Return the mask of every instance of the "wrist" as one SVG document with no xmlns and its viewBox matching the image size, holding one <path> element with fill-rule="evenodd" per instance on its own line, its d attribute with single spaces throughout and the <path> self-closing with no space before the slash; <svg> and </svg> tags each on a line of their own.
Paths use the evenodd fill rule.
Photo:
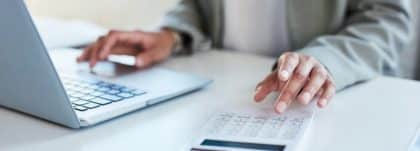
<svg viewBox="0 0 420 151">
<path fill-rule="evenodd" d="M 160 31 L 164 34 L 165 34 L 165 37 L 168 37 L 170 45 L 170 48 L 172 52 L 179 52 L 182 48 L 182 41 L 181 37 L 179 33 L 170 29 L 165 28 Z"/>
</svg>

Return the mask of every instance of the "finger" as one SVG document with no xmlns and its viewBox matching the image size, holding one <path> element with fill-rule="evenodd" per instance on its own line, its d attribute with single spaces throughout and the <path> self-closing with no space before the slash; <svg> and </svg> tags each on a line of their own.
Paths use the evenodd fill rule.
<svg viewBox="0 0 420 151">
<path fill-rule="evenodd" d="M 318 105 L 321 109 L 322 108 L 326 107 L 329 102 L 335 94 L 335 92 L 336 90 L 334 85 L 331 80 L 327 80 L 327 82 L 326 82 L 324 87 L 325 87 L 324 93 L 321 96 L 319 100 Z"/>
<path fill-rule="evenodd" d="M 256 102 L 260 102 L 265 99 L 266 96 L 277 89 L 278 85 L 276 78 L 277 78 L 276 72 L 273 72 L 267 76 L 263 81 L 258 84 L 256 90 L 255 89 L 254 99 Z"/>
<path fill-rule="evenodd" d="M 148 67 L 154 63 L 153 58 L 153 51 L 144 51 L 146 52 L 139 53 L 136 57 L 136 67 L 140 68 L 144 68 Z"/>
<path fill-rule="evenodd" d="M 96 42 L 98 43 L 95 43 L 92 47 L 92 49 L 90 49 L 89 58 L 89 64 L 90 68 L 93 68 L 96 64 L 98 60 L 97 55 L 98 50 L 99 52 L 100 47 L 100 43 Z"/>
<path fill-rule="evenodd" d="M 98 60 L 98 52 L 100 49 L 102 45 L 103 41 L 105 38 L 106 37 L 102 36 L 98 38 L 97 42 L 93 44 L 89 50 L 90 50 L 88 56 L 89 54 L 89 64 L 90 68 L 93 68 L 96 64 Z"/>
<path fill-rule="evenodd" d="M 100 58 L 102 59 L 106 59 L 111 52 L 112 52 L 114 47 L 120 42 L 127 43 L 136 43 L 141 42 L 141 38 L 140 34 L 138 34 L 142 32 L 125 32 L 111 31 L 109 34 L 108 38 L 106 38 L 100 54 Z"/>
<path fill-rule="evenodd" d="M 122 45 L 118 44 L 116 45 L 112 48 L 111 52 L 108 56 L 108 58 L 110 54 L 120 55 L 127 55 L 136 56 L 141 50 L 136 48 L 132 46 L 126 45 Z"/>
<path fill-rule="evenodd" d="M 90 45 L 84 49 L 84 50 L 81 55 L 77 58 L 77 62 L 87 61 L 89 58 L 90 53 L 90 49 L 92 49 L 93 44 Z"/>
<path fill-rule="evenodd" d="M 298 64 L 299 62 L 299 58 L 298 54 L 294 53 L 285 53 L 285 54 L 281 56 L 278 62 L 280 62 L 280 65 L 278 69 L 278 76 L 281 81 L 287 81 L 291 75 Z"/>
<path fill-rule="evenodd" d="M 294 73 L 291 77 L 286 87 L 282 89 L 281 94 L 280 100 L 284 102 L 289 102 L 293 101 L 302 89 L 302 88 L 307 82 L 308 77 L 316 62 L 310 57 L 301 57 L 301 62 L 296 69 Z"/>
<path fill-rule="evenodd" d="M 275 111 L 280 114 L 286 111 L 286 110 L 291 102 L 291 101 L 287 99 L 282 99 L 285 98 L 290 98 L 292 94 L 291 94 L 288 92 L 282 92 L 278 97 L 275 104 Z"/>
<path fill-rule="evenodd" d="M 326 76 L 326 71 L 320 67 L 315 67 L 311 72 L 311 74 L 309 80 L 305 86 L 304 87 L 301 93 L 299 94 L 298 99 L 302 104 L 309 104 L 309 102 L 313 99 L 316 94 L 321 88 L 325 82 L 326 80 L 327 74 Z"/>
</svg>

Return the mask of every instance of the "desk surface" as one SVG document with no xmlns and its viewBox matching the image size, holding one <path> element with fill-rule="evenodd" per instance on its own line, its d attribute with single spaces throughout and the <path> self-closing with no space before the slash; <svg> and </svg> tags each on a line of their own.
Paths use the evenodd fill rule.
<svg viewBox="0 0 420 151">
<path fill-rule="evenodd" d="M 75 130 L 69 129 L 5 109 L 0 108 L 0 150 L 26 151 L 31 150 L 91 151 L 122 150 L 126 151 L 133 150 L 187 150 L 205 122 L 215 110 L 222 110 L 240 106 L 251 106 L 260 105 L 252 102 L 252 94 L 256 83 L 265 76 L 273 62 L 271 58 L 257 57 L 251 55 L 217 51 L 209 51 L 196 54 L 192 57 L 181 57 L 173 58 L 158 66 L 180 71 L 194 73 L 206 76 L 214 80 L 213 84 L 202 90 L 144 110 L 138 111 L 105 123 L 87 129 Z M 343 151 L 366 150 L 397 151 L 406 150 L 420 123 L 420 83 L 396 78 L 379 77 L 371 82 L 352 87 L 338 94 L 327 108 L 318 111 L 305 142 L 311 151 Z M 73 57 L 63 57 L 63 52 L 52 52 L 57 68 L 66 68 L 66 70 L 74 70 L 73 65 L 67 64 L 72 61 Z M 110 78 L 110 80 L 118 80 L 118 78 Z M 268 99 L 266 103 L 273 103 Z"/>
</svg>

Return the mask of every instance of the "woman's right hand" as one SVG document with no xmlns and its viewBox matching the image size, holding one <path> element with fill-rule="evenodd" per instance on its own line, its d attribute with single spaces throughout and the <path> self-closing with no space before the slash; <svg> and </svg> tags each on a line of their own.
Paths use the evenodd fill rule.
<svg viewBox="0 0 420 151">
<path fill-rule="evenodd" d="M 147 67 L 164 60 L 170 56 L 172 48 L 175 43 L 176 39 L 172 34 L 174 34 L 173 31 L 167 30 L 165 29 L 158 32 L 154 32 L 134 31 L 130 32 L 124 31 L 116 31 L 112 30 L 105 36 L 101 36 L 96 42 L 85 48 L 84 52 L 77 58 L 77 62 L 88 61 L 91 68 L 95 66 L 98 61 L 106 60 L 110 54 L 131 55 L 136 57 L 136 67 L 141 68 Z"/>
</svg>

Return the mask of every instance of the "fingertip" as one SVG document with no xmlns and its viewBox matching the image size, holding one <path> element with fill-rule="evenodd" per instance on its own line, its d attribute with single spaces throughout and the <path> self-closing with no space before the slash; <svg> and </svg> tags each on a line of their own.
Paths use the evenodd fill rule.
<svg viewBox="0 0 420 151">
<path fill-rule="evenodd" d="M 258 103 L 261 102 L 261 98 L 259 96 L 255 95 L 254 96 L 254 102 Z"/>
<path fill-rule="evenodd" d="M 255 90 L 254 92 L 254 96 L 257 96 L 260 92 L 262 88 L 262 86 L 258 86 Z"/>
<path fill-rule="evenodd" d="M 320 108 L 324 108 L 327 104 L 327 100 L 324 98 L 323 98 L 319 100 L 318 105 Z"/>
<path fill-rule="evenodd" d="M 143 59 L 137 58 L 136 61 L 135 65 L 137 66 L 135 67 L 142 68 L 145 66 L 145 61 L 144 63 Z"/>
<path fill-rule="evenodd" d="M 91 60 L 89 63 L 89 67 L 92 68 L 94 68 L 95 67 L 97 62 L 95 61 L 97 60 Z"/>
<path fill-rule="evenodd" d="M 276 106 L 275 109 L 275 111 L 279 114 L 284 113 L 287 107 L 287 105 L 285 101 L 279 101 Z"/>
</svg>

